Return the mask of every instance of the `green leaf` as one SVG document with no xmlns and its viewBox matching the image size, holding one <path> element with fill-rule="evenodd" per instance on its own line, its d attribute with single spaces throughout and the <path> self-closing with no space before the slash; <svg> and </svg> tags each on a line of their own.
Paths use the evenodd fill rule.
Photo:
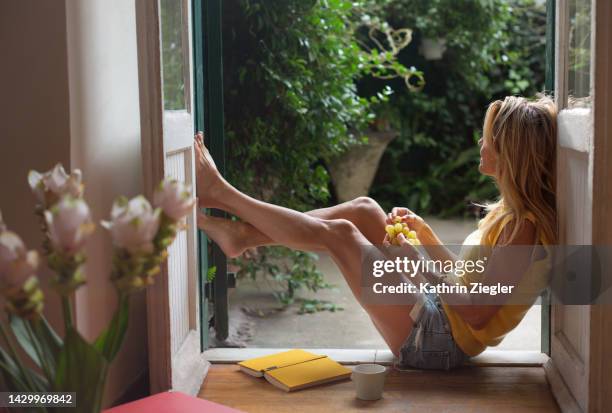
<svg viewBox="0 0 612 413">
<path fill-rule="evenodd" d="M 56 332 L 51 326 L 43 315 L 34 325 L 35 331 L 41 340 L 46 343 L 48 347 L 55 356 L 59 356 L 63 344 L 62 340 Z"/>
<path fill-rule="evenodd" d="M 30 387 L 25 384 L 24 379 L 19 369 L 14 361 L 2 347 L 0 347 L 0 370 L 2 373 L 2 377 L 5 383 L 10 391 L 31 391 Z"/>
<path fill-rule="evenodd" d="M 39 343 L 32 342 L 28 330 L 29 327 L 26 323 L 22 318 L 14 316 L 10 316 L 10 326 L 19 344 L 24 351 L 37 365 L 37 366 L 41 367 L 41 361 L 38 355 L 37 351 L 35 347 Z"/>
<path fill-rule="evenodd" d="M 92 345 L 85 341 L 75 329 L 71 327 L 67 331 L 64 346 L 60 354 L 54 386 L 56 391 L 74 392 L 77 394 L 76 407 L 73 413 L 89 413 L 99 411 L 105 378 L 108 364 L 100 352 Z"/>
<path fill-rule="evenodd" d="M 18 342 L 24 351 L 47 375 L 49 379 L 54 377 L 59 354 L 62 345 L 62 341 L 44 317 L 36 321 L 26 321 L 19 317 L 13 316 L 10 319 L 10 326 Z M 43 360 L 39 359 L 42 355 Z"/>
<path fill-rule="evenodd" d="M 120 298 L 118 307 L 107 329 L 105 329 L 95 341 L 94 346 L 98 351 L 109 363 L 113 361 L 119 350 L 123 341 L 127 329 L 129 318 L 129 299 L 126 295 Z"/>
<path fill-rule="evenodd" d="M 0 371 L 2 374 L 2 378 L 10 391 L 21 391 L 25 392 L 36 391 L 49 391 L 49 384 L 44 378 L 30 369 L 25 368 L 29 378 L 33 381 L 34 389 L 29 385 L 27 380 L 22 373 L 16 361 L 0 346 Z"/>
<path fill-rule="evenodd" d="M 215 266 L 211 266 L 213 267 L 208 268 L 207 272 L 207 276 L 206 278 L 208 283 L 212 282 L 214 279 L 216 275 L 217 267 Z"/>
<path fill-rule="evenodd" d="M 55 368 L 57 364 L 57 358 L 62 346 L 62 341 L 44 317 L 35 321 L 27 321 L 19 317 L 13 316 L 10 319 L 11 328 L 19 344 L 28 356 L 51 377 L 55 376 Z M 44 360 L 40 360 L 41 354 Z M 33 336 L 34 342 L 31 341 Z"/>
</svg>

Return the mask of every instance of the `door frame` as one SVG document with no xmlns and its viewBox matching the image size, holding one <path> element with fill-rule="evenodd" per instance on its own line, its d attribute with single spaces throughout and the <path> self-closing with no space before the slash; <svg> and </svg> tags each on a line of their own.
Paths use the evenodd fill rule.
<svg viewBox="0 0 612 413">
<path fill-rule="evenodd" d="M 146 196 L 151 199 L 156 182 L 160 182 L 164 177 L 163 169 L 158 167 L 164 163 L 163 136 L 163 100 L 161 70 L 161 58 L 159 48 L 160 28 L 158 22 L 159 11 L 156 2 L 136 1 L 137 34 L 141 130 L 141 149 L 143 160 L 143 182 Z M 168 336 L 170 332 L 170 314 L 167 310 L 169 304 L 167 266 L 164 265 L 160 274 L 157 278 L 156 283 L 147 289 L 147 319 L 152 312 L 158 312 L 158 323 L 147 327 L 148 341 Z M 152 392 L 158 389 L 171 388 L 171 356 L 170 341 L 161 339 L 156 350 L 149 348 L 149 379 Z M 151 361 L 156 358 L 155 367 Z"/>
<path fill-rule="evenodd" d="M 594 32 L 593 97 L 593 120 L 594 124 L 593 141 L 595 149 L 593 163 L 593 245 L 612 245 L 612 218 L 609 212 L 612 199 L 612 122 L 612 4 L 609 0 L 593 0 L 594 18 Z M 591 307 L 590 367 L 591 371 L 589 394 L 589 410 L 593 412 L 603 412 L 612 405 L 612 393 L 609 386 L 612 381 L 612 359 L 609 355 L 609 346 L 612 341 L 612 306 L 599 302 Z M 612 263 L 610 257 L 603 257 L 608 260 L 604 264 L 603 276 L 612 279 Z"/>
<path fill-rule="evenodd" d="M 556 0 L 546 0 L 546 40 L 545 59 L 546 63 L 545 68 L 545 83 L 544 88 L 546 94 L 553 95 L 555 88 L 555 70 L 556 66 L 555 55 L 556 11 Z M 551 335 L 551 293 L 549 287 L 541 295 L 541 322 L 540 326 L 541 334 L 541 342 L 540 349 L 543 354 L 550 355 Z"/>
<path fill-rule="evenodd" d="M 210 364 L 203 357 L 200 350 L 198 328 L 201 329 L 198 316 L 199 308 L 198 297 L 192 301 L 190 296 L 189 314 L 190 324 L 195 324 L 195 331 L 190 332 L 176 355 L 172 351 L 172 336 L 168 268 L 167 260 L 161 267 L 161 271 L 154 284 L 147 289 L 147 309 L 149 376 L 151 394 L 168 390 L 179 390 L 191 394 L 197 394 Z M 156 184 L 165 177 L 164 165 L 167 148 L 164 148 L 164 113 L 161 53 L 161 36 L 159 0 L 138 0 L 135 2 L 137 37 L 141 128 L 141 149 L 143 164 L 143 180 L 146 195 L 151 199 Z M 197 266 L 197 258 L 193 257 L 194 261 L 193 265 Z M 190 0 L 182 0 L 187 4 Z M 185 79 L 191 84 L 191 79 Z"/>
<path fill-rule="evenodd" d="M 592 199 L 592 215 L 591 244 L 596 245 L 612 245 L 612 218 L 609 213 L 609 206 L 612 202 L 612 156 L 612 146 L 609 142 L 612 132 L 612 120 L 609 115 L 612 111 L 612 52 L 609 47 L 612 42 L 612 3 L 608 0 L 592 0 L 592 100 Z M 606 391 L 609 384 L 612 380 L 612 358 L 606 355 L 606 346 L 612 339 L 612 313 L 608 305 L 597 303 L 589 307 L 587 324 L 589 329 L 585 377 L 586 385 L 586 412 L 602 412 L 612 404 L 612 392 Z M 550 358 L 545 367 L 547 377 L 553 393 L 563 412 L 583 412 L 574 396 L 574 390 L 560 372 L 557 365 L 554 345 Z M 565 18 L 565 10 L 566 0 L 557 0 L 557 13 L 556 46 L 557 60 L 556 77 L 557 91 L 561 90 L 561 95 L 556 98 L 565 101 L 565 87 L 566 77 L 564 61 L 567 51 L 567 37 L 563 31 L 568 27 L 560 20 Z M 608 256 L 607 261 L 603 262 L 603 276 L 612 277 L 612 263 Z"/>
<path fill-rule="evenodd" d="M 196 131 L 201 131 L 205 130 L 205 118 L 204 114 L 205 102 L 204 92 L 205 88 L 204 51 L 204 22 L 203 17 L 204 13 L 203 0 L 193 0 L 192 6 L 193 10 L 193 47 L 194 51 L 193 55 L 194 67 L 194 103 L 195 127 Z M 207 273 L 212 264 L 209 258 L 209 239 L 204 231 L 198 230 L 198 255 L 200 272 L 198 285 L 200 300 L 200 309 L 199 313 L 201 329 L 200 340 L 200 348 L 202 352 L 209 347 L 209 301 L 206 293 L 208 281 Z"/>
</svg>

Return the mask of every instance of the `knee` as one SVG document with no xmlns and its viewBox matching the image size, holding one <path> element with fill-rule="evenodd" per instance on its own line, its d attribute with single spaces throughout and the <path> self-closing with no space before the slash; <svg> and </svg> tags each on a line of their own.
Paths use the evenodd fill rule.
<svg viewBox="0 0 612 413">
<path fill-rule="evenodd" d="M 350 220 L 339 218 L 341 219 L 335 219 L 327 221 L 328 228 L 329 232 L 334 233 L 343 234 L 350 233 L 357 230 L 356 226 Z"/>
<path fill-rule="evenodd" d="M 329 243 L 333 244 L 337 244 L 340 240 L 345 240 L 352 237 L 354 233 L 358 232 L 357 227 L 350 221 L 346 219 L 334 219 L 326 221 L 326 239 Z"/>
<path fill-rule="evenodd" d="M 361 211 L 368 212 L 373 212 L 371 211 L 377 212 L 381 209 L 378 203 L 373 199 L 369 197 L 365 196 L 360 197 L 356 198 L 352 201 L 355 208 Z"/>
</svg>

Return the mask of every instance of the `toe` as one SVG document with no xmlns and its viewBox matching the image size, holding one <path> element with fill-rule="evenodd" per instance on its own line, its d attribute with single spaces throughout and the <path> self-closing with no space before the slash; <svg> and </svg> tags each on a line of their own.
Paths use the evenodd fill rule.
<svg viewBox="0 0 612 413">
<path fill-rule="evenodd" d="M 196 157 L 196 161 L 201 158 L 202 154 L 202 149 L 201 144 L 197 141 L 195 141 L 194 144 L 194 148 Z"/>
</svg>

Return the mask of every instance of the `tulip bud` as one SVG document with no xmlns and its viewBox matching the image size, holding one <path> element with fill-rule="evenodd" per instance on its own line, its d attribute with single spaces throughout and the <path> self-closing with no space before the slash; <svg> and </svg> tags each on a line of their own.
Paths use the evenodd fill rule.
<svg viewBox="0 0 612 413">
<path fill-rule="evenodd" d="M 66 195 L 55 205 L 51 209 L 44 212 L 45 218 L 50 240 L 54 250 L 59 253 L 70 256 L 74 255 L 82 249 L 86 241 L 93 231 L 95 226 L 92 221 L 89 207 L 83 199 L 75 198 L 70 195 Z"/>
<path fill-rule="evenodd" d="M 153 205 L 158 208 L 161 208 L 164 214 L 173 221 L 178 221 L 184 217 L 192 211 L 196 201 L 193 197 L 190 186 L 186 185 L 182 182 L 168 178 L 161 181 L 154 194 Z"/>
<path fill-rule="evenodd" d="M 38 254 L 34 251 L 28 251 L 20 238 L 16 233 L 6 230 L 0 230 L 0 292 L 5 296 L 7 308 L 12 312 L 23 317 L 30 318 L 39 314 L 42 309 L 42 293 L 38 286 L 38 280 L 35 275 L 38 265 Z"/>
<path fill-rule="evenodd" d="M 69 176 L 65 171 L 61 164 L 57 164 L 53 169 L 42 174 L 36 171 L 31 171 L 28 175 L 28 182 L 34 194 L 38 201 L 44 208 L 48 208 L 60 199 L 65 195 L 70 195 L 75 198 L 81 198 L 83 193 L 82 175 L 80 170 L 74 170 Z"/>
<path fill-rule="evenodd" d="M 38 256 L 36 251 L 27 251 L 20 237 L 12 231 L 3 231 L 0 235 L 0 282 L 3 288 L 11 288 L 22 285 L 29 276 L 33 275 L 38 266 Z"/>
<path fill-rule="evenodd" d="M 149 253 L 153 251 L 154 247 L 152 242 L 159 228 L 161 210 L 152 208 L 149 202 L 142 196 L 138 196 L 129 200 L 123 197 L 118 199 L 114 204 L 111 213 L 111 217 L 110 221 L 105 221 L 101 224 L 110 231 L 113 243 L 118 248 L 124 249 L 133 254 L 144 253 Z"/>
<path fill-rule="evenodd" d="M 6 295 L 7 297 L 6 307 L 8 311 L 22 318 L 33 319 L 37 318 L 42 312 L 44 305 L 44 294 L 40 288 L 38 278 L 35 276 L 31 276 L 26 281 L 21 288 L 12 290 Z"/>
<path fill-rule="evenodd" d="M 45 186 L 43 180 L 43 175 L 36 171 L 31 170 L 28 175 L 28 182 L 33 193 L 40 204 L 46 204 L 46 195 Z"/>
</svg>

